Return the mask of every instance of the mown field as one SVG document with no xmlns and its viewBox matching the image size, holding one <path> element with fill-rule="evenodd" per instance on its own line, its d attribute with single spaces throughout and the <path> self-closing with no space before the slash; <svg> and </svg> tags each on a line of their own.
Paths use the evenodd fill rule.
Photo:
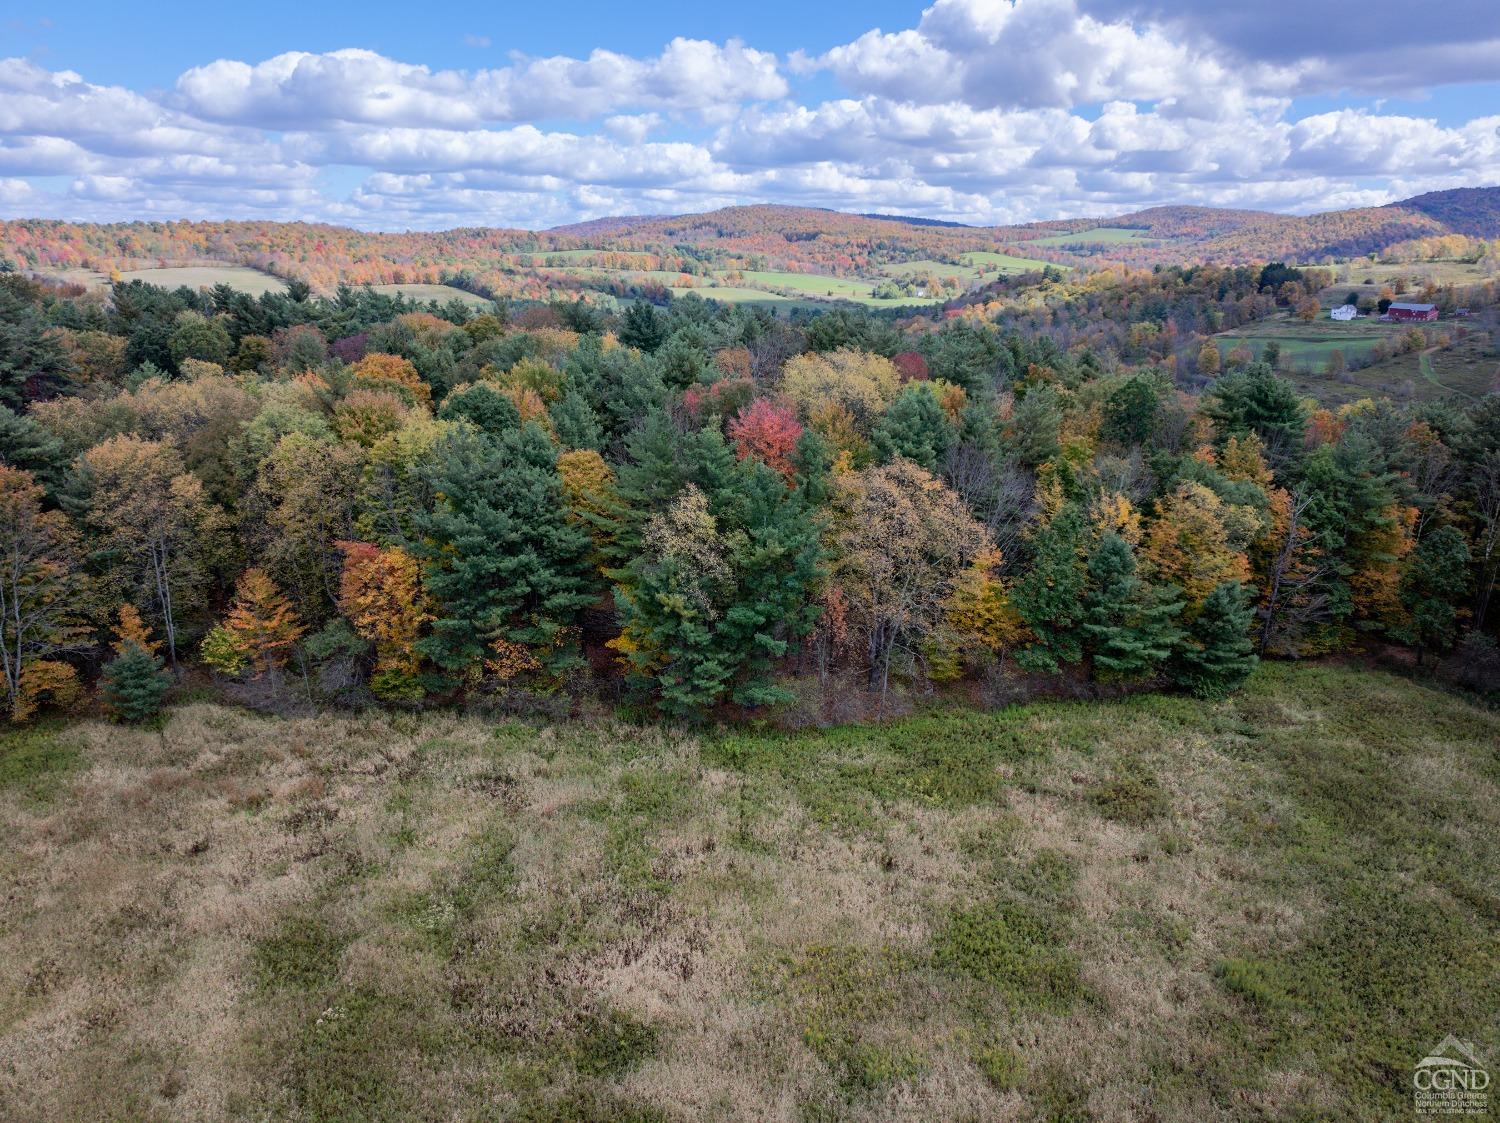
<svg viewBox="0 0 1500 1123">
<path fill-rule="evenodd" d="M 472 307 L 485 309 L 490 308 L 493 302 L 470 292 L 449 285 L 412 283 L 408 284 L 372 285 L 374 291 L 391 295 L 401 295 L 411 300 L 425 302 L 435 300 L 442 304 L 455 299 Z"/>
<path fill-rule="evenodd" d="M 1268 344 L 1274 341 L 1280 346 L 1283 363 L 1291 367 L 1322 366 L 1333 350 L 1342 350 L 1346 360 L 1368 353 L 1382 340 L 1393 339 L 1408 330 L 1409 325 L 1382 322 L 1370 316 L 1347 322 L 1332 321 L 1325 316 L 1307 323 L 1283 316 L 1254 323 L 1214 337 L 1224 355 L 1239 346 L 1246 346 L 1259 358 Z"/>
<path fill-rule="evenodd" d="M 137 280 L 171 289 L 184 285 L 194 289 L 223 284 L 256 297 L 264 293 L 285 291 L 286 283 L 279 278 L 249 267 L 224 264 L 140 269 L 120 272 L 120 280 L 127 282 Z M 93 288 L 105 288 L 109 282 L 108 276 L 93 270 L 62 270 L 56 275 L 61 279 Z"/>
<path fill-rule="evenodd" d="M 1410 1066 L 1450 1032 L 1500 1054 L 1500 714 L 1386 674 L 1334 667 L 1268 666 L 1224 703 L 1159 696 L 1114 703 L 1047 703 L 990 712 L 940 711 L 882 726 L 788 735 L 746 732 L 696 736 L 599 720 L 548 726 L 443 713 L 270 718 L 205 702 L 180 705 L 159 728 L 127 730 L 92 721 L 7 733 L 0 742 L 0 1115 L 13 1120 L 415 1119 L 596 1120 L 1369 1120 L 1410 1118 Z"/>
</svg>

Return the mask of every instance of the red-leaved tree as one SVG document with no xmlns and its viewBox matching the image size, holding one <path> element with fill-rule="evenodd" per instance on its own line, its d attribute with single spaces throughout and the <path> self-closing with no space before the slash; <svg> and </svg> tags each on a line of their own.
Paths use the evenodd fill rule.
<svg viewBox="0 0 1500 1123">
<path fill-rule="evenodd" d="M 734 442 L 740 459 L 756 456 L 791 481 L 795 473 L 792 457 L 803 429 L 792 407 L 761 397 L 739 414 L 729 425 L 729 435 Z"/>
</svg>

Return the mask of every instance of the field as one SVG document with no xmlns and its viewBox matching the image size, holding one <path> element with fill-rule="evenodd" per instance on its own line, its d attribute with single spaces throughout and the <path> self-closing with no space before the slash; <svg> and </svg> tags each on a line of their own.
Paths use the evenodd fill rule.
<svg viewBox="0 0 1500 1123">
<path fill-rule="evenodd" d="M 258 296 L 264 293 L 285 291 L 286 285 L 281 279 L 248 267 L 231 265 L 213 265 L 158 268 L 124 271 L 119 275 L 122 281 L 140 281 L 168 288 L 174 288 L 185 285 L 191 288 L 211 287 L 222 283 L 253 296 Z M 62 279 L 94 288 L 106 288 L 109 280 L 105 274 L 90 270 L 63 270 L 56 275 Z"/>
<path fill-rule="evenodd" d="M 1146 239 L 1146 232 L 1138 229 L 1103 226 L 1073 233 L 1053 235 L 1030 240 L 1031 244 L 1043 246 L 1069 246 L 1119 243 Z"/>
<path fill-rule="evenodd" d="M 374 291 L 391 295 L 401 295 L 411 300 L 422 302 L 435 300 L 441 303 L 456 299 L 473 307 L 488 308 L 492 305 L 492 301 L 452 286 L 437 284 L 395 284 L 390 285 L 372 285 Z"/>
<path fill-rule="evenodd" d="M 1500 387 L 1500 358 L 1484 333 L 1476 333 L 1447 347 L 1395 356 L 1358 371 L 1348 372 L 1339 379 L 1330 379 L 1315 372 L 1293 372 L 1289 375 L 1298 388 L 1327 404 L 1339 404 L 1361 398 L 1384 395 L 1399 399 L 1426 399 L 1479 397 Z"/>
<path fill-rule="evenodd" d="M 1477 397 L 1492 391 L 1500 377 L 1500 360 L 1486 332 L 1471 329 L 1465 339 L 1455 339 L 1451 346 L 1395 355 L 1374 364 L 1331 377 L 1324 372 L 1330 353 L 1339 349 L 1348 361 L 1367 354 L 1380 339 L 1398 336 L 1407 330 L 1407 325 L 1382 323 L 1371 317 L 1345 323 L 1324 318 L 1305 324 L 1281 316 L 1215 336 L 1223 355 L 1244 344 L 1259 358 L 1273 339 L 1281 348 L 1281 371 L 1301 392 L 1331 407 L 1371 396 L 1389 396 L 1402 400 Z M 1445 335 L 1456 327 L 1451 321 L 1434 325 Z"/>
<path fill-rule="evenodd" d="M 1472 285 L 1484 281 L 1487 275 L 1477 264 L 1450 260 L 1402 264 L 1371 263 L 1361 259 L 1340 266 L 1346 279 L 1323 289 L 1318 295 L 1321 306 L 1327 308 L 1343 304 L 1351 293 L 1373 300 L 1378 299 L 1383 289 L 1389 284 L 1398 299 L 1417 300 L 1428 281 L 1438 285 Z"/>
<path fill-rule="evenodd" d="M 1223 354 L 1242 345 L 1248 347 L 1258 358 L 1272 340 L 1280 345 L 1283 363 L 1293 367 L 1322 366 L 1334 350 L 1341 350 L 1347 360 L 1368 352 L 1382 339 L 1394 338 L 1407 329 L 1406 325 L 1383 323 L 1370 316 L 1347 322 L 1332 321 L 1324 317 L 1305 324 L 1284 316 L 1245 326 L 1215 337 Z"/>
<path fill-rule="evenodd" d="M 179 706 L 159 729 L 127 730 L 91 721 L 5 734 L 0 741 L 0 1105 L 19 1120 L 409 1119 L 606 1120 L 1364 1120 L 1409 1118 L 1412 1065 L 1450 1032 L 1493 1058 L 1500 1044 L 1500 715 L 1400 678 L 1359 668 L 1264 666 L 1241 695 L 1217 704 L 1156 695 L 1117 703 L 1047 703 L 990 712 L 940 710 L 887 725 L 780 736 L 754 732 L 690 735 L 596 720 L 546 726 L 445 713 L 268 718 L 202 701 Z"/>
<path fill-rule="evenodd" d="M 1000 273 L 1009 275 L 1044 269 L 1050 264 L 1039 260 L 990 251 L 974 251 L 962 255 L 965 261 L 977 267 L 993 267 Z M 1066 270 L 1072 267 L 1062 265 L 1053 267 Z"/>
<path fill-rule="evenodd" d="M 809 299 L 801 300 L 764 290 L 740 286 L 721 286 L 700 285 L 696 286 L 672 286 L 671 290 L 674 296 L 679 297 L 691 294 L 729 304 L 758 304 L 781 309 L 801 308 L 806 309 L 815 309 L 823 305 Z"/>
</svg>

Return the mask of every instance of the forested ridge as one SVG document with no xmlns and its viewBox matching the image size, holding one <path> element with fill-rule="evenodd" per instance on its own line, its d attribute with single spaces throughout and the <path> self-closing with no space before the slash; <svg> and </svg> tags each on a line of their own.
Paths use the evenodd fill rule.
<svg viewBox="0 0 1500 1123">
<path fill-rule="evenodd" d="M 578 276 L 546 268 L 548 254 L 585 254 L 572 265 L 706 276 L 712 271 L 779 270 L 836 276 L 867 275 L 884 265 L 912 261 L 961 262 L 965 253 L 1000 251 L 1047 263 L 1152 266 L 1177 263 L 1251 264 L 1275 259 L 1310 263 L 1388 251 L 1395 247 L 1447 239 L 1462 252 L 1485 252 L 1482 240 L 1500 237 L 1500 187 L 1433 193 L 1395 204 L 1302 216 L 1204 207 L 1161 206 L 1107 219 L 1078 219 L 994 227 L 927 225 L 906 220 L 789 206 L 736 206 L 702 214 L 607 218 L 541 231 L 475 227 L 438 231 L 368 232 L 325 224 L 237 221 L 92 224 L 45 219 L 0 220 L 0 257 L 22 270 L 52 275 L 88 269 L 105 275 L 164 264 L 210 262 L 250 266 L 331 296 L 340 284 L 451 283 L 484 296 L 538 299 L 558 289 L 586 289 Z M 1102 228 L 1132 232 L 1135 238 L 1090 240 L 1088 231 Z M 1077 236 L 1069 245 L 1047 241 L 1055 235 Z"/>
<path fill-rule="evenodd" d="M 1296 297 L 1273 270 L 1174 269 L 1101 276 L 1008 312 L 978 305 L 951 319 L 892 321 L 845 309 L 794 320 L 690 298 L 609 315 L 583 303 L 417 304 L 362 288 L 265 294 L 116 283 L 107 295 L 0 274 L 0 631 L 6 707 L 15 720 L 77 704 L 87 689 L 120 718 L 150 717 L 175 679 L 208 672 L 247 699 L 409 705 L 472 701 L 547 709 L 599 695 L 680 720 L 768 712 L 817 717 L 833 699 L 866 698 L 877 709 L 893 694 L 965 684 L 1174 689 L 1211 697 L 1235 689 L 1260 657 L 1293 657 L 1402 644 L 1421 662 L 1463 643 L 1468 667 L 1494 665 L 1492 592 L 1500 555 L 1500 396 L 1410 404 L 1368 399 L 1326 410 L 1246 352 L 1179 367 L 1180 341 Z"/>
</svg>

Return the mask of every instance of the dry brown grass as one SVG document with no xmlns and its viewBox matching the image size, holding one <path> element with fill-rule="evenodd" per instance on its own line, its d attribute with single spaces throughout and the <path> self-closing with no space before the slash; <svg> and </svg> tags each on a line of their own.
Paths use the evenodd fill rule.
<svg viewBox="0 0 1500 1123">
<path fill-rule="evenodd" d="M 1 789 L 0 1117 L 12 1120 L 430 1118 L 821 1120 L 1210 1120 L 1380 1117 L 1386 1091 L 1332 1081 L 1315 980 L 1297 974 L 1327 955 L 1330 926 L 1350 922 L 1337 879 L 1371 857 L 1351 824 L 1350 854 L 1316 852 L 1341 758 L 1299 763 L 1298 737 L 1351 755 L 1387 751 L 1378 730 L 1351 725 L 1362 708 L 1356 672 L 1278 672 L 1238 702 L 1036 705 L 985 737 L 1019 738 L 965 786 L 891 788 L 902 742 L 858 737 L 750 745 L 765 765 L 752 767 L 718 740 L 597 723 L 539 727 L 445 714 L 270 718 L 202 703 L 177 708 L 159 731 L 86 722 L 47 733 L 77 748 L 51 790 Z M 1468 900 L 1429 879 L 1423 908 L 1463 910 L 1472 938 L 1443 952 L 1483 976 L 1495 937 L 1496 770 L 1479 746 L 1500 729 L 1493 715 L 1381 675 L 1415 732 L 1389 774 L 1422 801 L 1378 826 L 1387 850 L 1409 829 L 1443 862 L 1467 852 Z M 1477 983 L 1466 1006 L 1447 1003 L 1453 1031 L 1486 1042 L 1476 1018 L 1495 992 Z M 1225 984 L 1224 963 L 1259 963 L 1239 990 Z M 1300 1006 L 1278 1007 L 1283 976 Z"/>
</svg>

